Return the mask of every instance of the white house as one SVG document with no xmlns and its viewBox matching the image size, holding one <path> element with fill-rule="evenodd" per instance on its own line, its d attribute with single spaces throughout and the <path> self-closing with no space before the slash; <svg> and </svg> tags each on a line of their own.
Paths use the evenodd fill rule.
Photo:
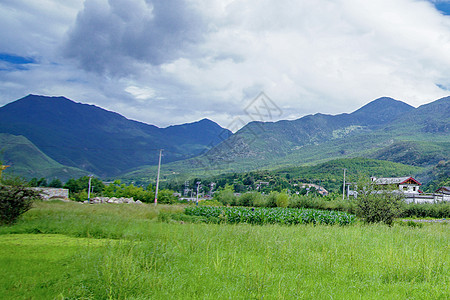
<svg viewBox="0 0 450 300">
<path fill-rule="evenodd" d="M 421 183 L 420 183 L 415 179 L 412 177 L 403 177 L 383 178 L 379 178 L 371 177 L 372 182 L 377 185 L 391 186 L 391 187 L 395 186 L 400 191 L 401 191 L 406 194 L 418 194 L 422 193 L 420 190 Z"/>
</svg>

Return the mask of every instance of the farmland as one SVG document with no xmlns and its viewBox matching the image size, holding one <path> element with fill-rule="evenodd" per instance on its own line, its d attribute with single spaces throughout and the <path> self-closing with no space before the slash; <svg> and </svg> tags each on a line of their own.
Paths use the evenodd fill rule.
<svg viewBox="0 0 450 300">
<path fill-rule="evenodd" d="M 355 222 L 355 216 L 343 212 L 327 211 L 323 211 L 311 209 L 268 208 L 224 207 L 199 207 L 187 207 L 185 213 L 189 215 L 204 216 L 211 219 L 211 218 L 228 223 L 234 224 L 241 223 L 245 223 L 257 225 L 272 224 L 289 224 L 287 225 L 302 224 L 347 225 Z"/>
<path fill-rule="evenodd" d="M 366 225 L 358 223 L 346 226 L 305 224 L 289 226 L 284 225 L 216 224 L 192 223 L 170 219 L 160 223 L 162 214 L 182 215 L 185 206 L 120 205 L 85 205 L 77 203 L 41 202 L 28 212 L 14 226 L 0 227 L 0 273 L 0 298 L 20 298 L 149 299 L 216 299 L 220 298 L 243 299 L 312 299 L 378 299 L 382 298 L 397 299 L 448 299 L 449 273 L 449 229 L 447 224 L 426 224 L 421 228 L 404 226 Z"/>
</svg>

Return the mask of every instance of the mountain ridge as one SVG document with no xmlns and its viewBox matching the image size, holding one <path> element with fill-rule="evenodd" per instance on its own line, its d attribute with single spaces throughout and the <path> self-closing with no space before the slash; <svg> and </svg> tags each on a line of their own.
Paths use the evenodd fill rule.
<svg viewBox="0 0 450 300">
<path fill-rule="evenodd" d="M 61 164 L 83 169 L 101 176 L 113 176 L 144 164 L 156 164 L 158 160 L 157 149 L 166 149 L 165 161 L 174 161 L 195 156 L 207 150 L 218 143 L 217 138 L 219 134 L 226 137 L 232 133 L 211 121 L 199 122 L 193 125 L 189 124 L 175 125 L 167 128 L 163 128 L 128 119 L 117 113 L 105 110 L 93 105 L 78 103 L 64 97 L 53 97 L 29 95 L 0 108 L 0 133 L 24 136 L 50 157 Z M 192 139 L 193 131 L 202 133 L 200 138 Z"/>
<path fill-rule="evenodd" d="M 48 156 L 60 164 L 86 170 L 103 177 L 120 176 L 138 176 L 150 177 L 147 173 L 153 174 L 158 158 L 158 149 L 165 148 L 163 160 L 164 168 L 171 173 L 226 172 L 248 171 L 260 168 L 273 168 L 281 166 L 308 165 L 340 158 L 363 157 L 387 160 L 425 167 L 450 158 L 450 151 L 445 149 L 450 140 L 450 97 L 445 97 L 416 108 L 401 101 L 386 97 L 377 98 L 353 112 L 334 115 L 318 113 L 293 120 L 282 120 L 274 122 L 250 122 L 234 134 L 209 119 L 178 125 L 173 125 L 163 128 L 128 119 L 117 113 L 108 111 L 93 105 L 78 103 L 64 97 L 52 97 L 29 95 L 0 108 L 0 133 L 22 135 Z M 35 98 L 50 105 L 43 110 L 47 114 L 39 114 L 38 100 L 32 106 L 23 108 L 13 104 L 28 97 Z M 59 102 L 67 104 L 65 108 L 52 105 Z M 77 116 L 66 117 L 75 111 Z"/>
</svg>

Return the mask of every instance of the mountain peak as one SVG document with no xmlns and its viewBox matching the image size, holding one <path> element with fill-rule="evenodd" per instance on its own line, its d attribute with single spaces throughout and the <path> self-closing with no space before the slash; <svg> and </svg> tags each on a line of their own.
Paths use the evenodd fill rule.
<svg viewBox="0 0 450 300">
<path fill-rule="evenodd" d="M 387 97 L 382 97 L 372 101 L 350 114 L 351 115 L 363 121 L 368 124 L 366 125 L 387 123 L 392 120 L 398 117 L 407 112 L 415 109 L 414 107 L 404 102 Z"/>
</svg>

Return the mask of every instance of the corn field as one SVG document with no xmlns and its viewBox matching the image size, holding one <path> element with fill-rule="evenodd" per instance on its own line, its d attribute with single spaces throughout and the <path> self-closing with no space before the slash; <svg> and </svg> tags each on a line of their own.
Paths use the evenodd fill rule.
<svg viewBox="0 0 450 300">
<path fill-rule="evenodd" d="M 184 210 L 186 215 L 201 216 L 221 222 L 232 224 L 241 223 L 245 223 L 257 225 L 272 224 L 284 224 L 289 225 L 306 224 L 343 225 L 354 224 L 356 216 L 342 212 L 334 211 L 324 211 L 312 209 L 278 208 L 258 208 L 236 207 L 208 207 L 196 206 L 194 207 L 188 207 Z"/>
</svg>

